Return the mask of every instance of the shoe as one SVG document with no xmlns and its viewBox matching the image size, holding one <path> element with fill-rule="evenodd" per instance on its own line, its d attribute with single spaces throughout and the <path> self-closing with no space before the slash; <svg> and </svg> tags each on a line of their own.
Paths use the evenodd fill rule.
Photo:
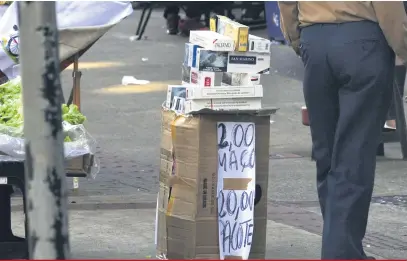
<svg viewBox="0 0 407 261">
<path fill-rule="evenodd" d="M 188 37 L 191 30 L 210 30 L 198 21 L 200 20 L 199 19 L 193 18 L 186 18 L 188 19 L 183 19 L 179 21 L 179 23 L 178 27 L 181 35 L 186 36 Z"/>
<path fill-rule="evenodd" d="M 167 34 L 172 35 L 176 35 L 178 32 L 178 26 L 180 18 L 177 14 L 169 14 L 166 19 L 167 33 Z"/>
<path fill-rule="evenodd" d="M 388 122 L 386 122 L 383 129 L 384 132 L 395 131 L 396 129 L 396 127 L 391 126 L 386 123 Z"/>
</svg>

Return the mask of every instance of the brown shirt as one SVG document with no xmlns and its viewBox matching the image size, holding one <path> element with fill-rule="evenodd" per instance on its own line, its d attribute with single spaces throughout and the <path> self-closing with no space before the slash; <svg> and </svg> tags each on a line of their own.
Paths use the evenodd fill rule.
<svg viewBox="0 0 407 261">
<path fill-rule="evenodd" d="M 398 56 L 405 61 L 407 61 L 407 16 L 405 12 L 404 6 L 402 1 L 326 1 L 295 1 L 291 2 L 285 1 L 279 1 L 281 28 L 286 39 L 291 42 L 294 49 L 298 51 L 299 40 L 300 36 L 299 28 L 318 23 L 339 23 L 353 21 L 369 20 L 378 23 L 384 34 L 388 43 Z"/>
</svg>

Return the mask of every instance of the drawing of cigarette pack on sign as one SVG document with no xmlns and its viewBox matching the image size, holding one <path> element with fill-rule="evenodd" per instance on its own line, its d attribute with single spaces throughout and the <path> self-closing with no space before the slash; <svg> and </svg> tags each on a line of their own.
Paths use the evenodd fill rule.
<svg viewBox="0 0 407 261">
<path fill-rule="evenodd" d="M 236 73 L 264 74 L 270 74 L 270 54 L 264 53 L 259 53 L 247 52 L 245 53 L 241 52 L 228 52 L 227 72 Z"/>
<path fill-rule="evenodd" d="M 228 37 L 212 31 L 190 31 L 190 35 L 189 42 L 193 44 L 198 45 L 202 47 L 207 50 L 223 52 L 233 51 L 234 49 L 234 42 L 232 38 Z"/>
</svg>

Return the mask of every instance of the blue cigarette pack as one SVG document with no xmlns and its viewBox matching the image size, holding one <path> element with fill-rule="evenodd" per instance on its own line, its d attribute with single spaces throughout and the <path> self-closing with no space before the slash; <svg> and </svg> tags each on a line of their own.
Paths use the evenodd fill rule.
<svg viewBox="0 0 407 261">
<path fill-rule="evenodd" d="M 192 67 L 196 67 L 197 53 L 197 49 L 200 47 L 197 45 L 189 43 L 185 43 L 185 48 L 184 65 L 187 66 Z"/>
</svg>

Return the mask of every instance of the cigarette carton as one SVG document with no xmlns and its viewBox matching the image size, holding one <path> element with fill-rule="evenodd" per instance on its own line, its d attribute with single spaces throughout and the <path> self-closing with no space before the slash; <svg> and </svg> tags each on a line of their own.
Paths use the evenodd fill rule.
<svg viewBox="0 0 407 261">
<path fill-rule="evenodd" d="M 212 31 L 190 31 L 190 33 L 189 42 L 193 44 L 198 45 L 202 47 L 207 50 L 217 51 L 222 52 L 222 51 L 226 52 L 233 51 L 234 49 L 234 42 L 232 38 L 222 35 Z"/>
<path fill-rule="evenodd" d="M 183 64 L 190 67 L 196 67 L 196 58 L 197 50 L 199 47 L 200 46 L 189 43 L 185 43 L 185 51 L 184 62 Z"/>
<path fill-rule="evenodd" d="M 256 110 L 261 109 L 261 98 L 231 98 L 227 99 L 208 99 L 190 100 L 186 100 L 184 106 L 184 112 L 189 113 L 195 111 L 199 111 L 203 109 L 222 110 Z"/>
<path fill-rule="evenodd" d="M 186 92 L 186 100 L 211 99 L 217 99 L 240 98 L 263 98 L 263 88 L 260 84 L 255 86 L 223 86 L 225 87 L 219 86 L 210 88 L 200 87 L 187 87 Z"/>
<path fill-rule="evenodd" d="M 172 103 L 171 110 L 172 110 L 178 113 L 184 113 L 184 110 L 185 98 L 176 96 L 175 95 Z"/>
<path fill-rule="evenodd" d="M 217 27 L 217 32 L 222 35 L 232 38 L 234 42 L 234 46 L 235 46 L 234 50 L 240 52 L 246 52 L 248 49 L 248 47 L 249 27 L 236 22 L 226 17 L 218 16 Z"/>
<path fill-rule="evenodd" d="M 230 73 L 226 72 L 222 74 L 221 86 L 250 86 L 259 85 L 260 83 L 260 74 L 237 73 Z"/>
<path fill-rule="evenodd" d="M 228 55 L 227 72 L 238 73 L 262 74 L 270 74 L 270 54 L 263 53 L 243 52 L 230 52 Z"/>
<path fill-rule="evenodd" d="M 248 47 L 248 51 L 252 52 L 265 53 L 270 53 L 271 51 L 271 44 L 270 40 L 256 36 L 252 35 L 249 35 L 248 41 L 249 41 Z"/>
<path fill-rule="evenodd" d="M 228 56 L 228 52 L 218 52 L 207 50 L 202 48 L 198 48 L 197 51 L 197 62 L 196 60 L 198 70 L 200 71 L 219 72 L 226 72 L 227 70 Z"/>
<path fill-rule="evenodd" d="M 222 73 L 216 72 L 211 72 L 199 71 L 195 68 L 191 68 L 190 79 L 190 84 L 195 86 L 202 87 L 210 87 L 217 86 L 221 85 L 222 75 Z"/>
<path fill-rule="evenodd" d="M 186 85 L 200 87 L 206 87 L 219 86 L 221 85 L 222 77 L 223 77 L 222 73 L 218 72 L 213 72 L 199 71 L 198 68 L 194 68 L 183 65 L 182 68 L 182 84 L 186 86 Z"/>
<path fill-rule="evenodd" d="M 173 106 L 174 97 L 180 97 L 185 99 L 186 97 L 186 88 L 185 86 L 175 85 L 168 85 L 166 102 L 165 104 L 166 108 L 172 108 Z"/>
</svg>

